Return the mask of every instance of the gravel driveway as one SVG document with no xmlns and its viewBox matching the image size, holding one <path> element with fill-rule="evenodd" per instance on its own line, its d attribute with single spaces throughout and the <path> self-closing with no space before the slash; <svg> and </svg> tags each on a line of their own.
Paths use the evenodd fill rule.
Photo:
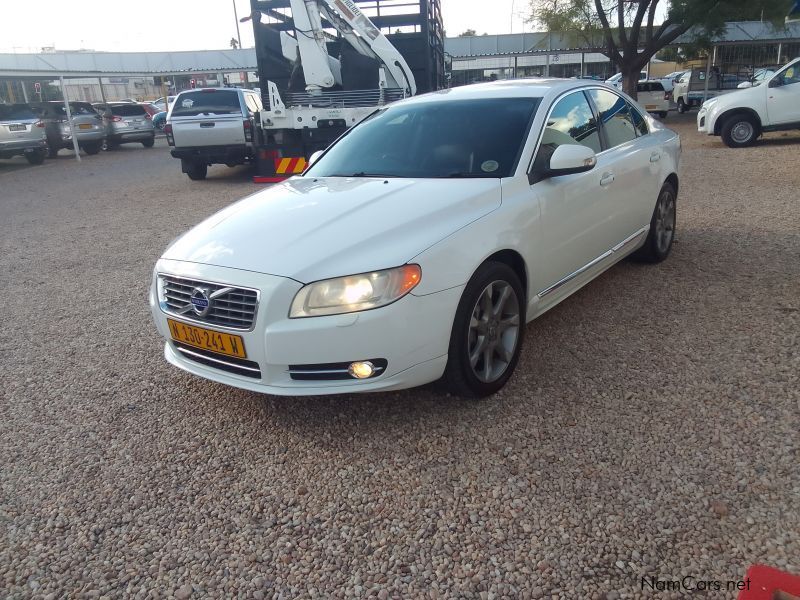
<svg viewBox="0 0 800 600">
<path fill-rule="evenodd" d="M 484 402 L 467 402 L 424 389 L 370 396 L 298 399 L 261 396 L 198 379 L 166 365 L 145 301 L 152 265 L 169 241 L 202 218 L 257 188 L 244 169 L 211 168 L 206 182 L 189 182 L 160 140 L 154 150 L 131 146 L 75 162 L 66 153 L 38 168 L 0 161 L 0 301 L 2 305 L 0 393 L 0 597 L 273 598 L 327 597 L 430 598 L 674 598 L 679 591 L 654 591 L 644 583 L 692 577 L 723 582 L 723 588 L 704 597 L 735 598 L 724 582 L 739 580 L 754 561 L 800 573 L 800 191 L 800 134 L 772 134 L 757 147 L 737 151 L 695 134 L 692 115 L 667 119 L 685 138 L 677 242 L 670 260 L 654 267 L 623 262 L 530 326 L 517 374 L 501 394 Z"/>
</svg>

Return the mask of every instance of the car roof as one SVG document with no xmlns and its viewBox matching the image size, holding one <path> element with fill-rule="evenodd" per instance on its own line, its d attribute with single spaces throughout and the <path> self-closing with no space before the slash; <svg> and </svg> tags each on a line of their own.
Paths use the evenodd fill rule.
<svg viewBox="0 0 800 600">
<path fill-rule="evenodd" d="M 493 98 L 534 97 L 543 98 L 549 96 L 560 95 L 566 91 L 599 87 L 613 91 L 617 91 L 612 87 L 598 80 L 545 78 L 532 78 L 530 79 L 518 79 L 479 83 L 442 90 L 406 99 L 398 102 L 404 104 L 421 102 Z"/>
</svg>

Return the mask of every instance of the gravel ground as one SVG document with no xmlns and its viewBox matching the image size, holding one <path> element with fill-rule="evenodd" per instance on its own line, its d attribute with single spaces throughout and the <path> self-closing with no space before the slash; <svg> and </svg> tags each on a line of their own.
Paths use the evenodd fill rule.
<svg viewBox="0 0 800 600">
<path fill-rule="evenodd" d="M 723 582 L 723 590 L 705 597 L 734 598 L 724 582 L 739 579 L 754 561 L 800 573 L 800 400 L 798 340 L 800 305 L 800 134 L 772 134 L 756 148 L 735 151 L 693 132 L 694 114 L 667 120 L 685 136 L 678 237 L 672 258 L 655 268 L 624 262 L 531 325 L 517 374 L 501 394 L 478 404 L 438 395 L 427 389 L 369 396 L 293 399 L 262 396 L 203 381 L 166 365 L 145 300 L 152 265 L 169 240 L 207 215 L 256 189 L 244 169 L 212 168 L 207 182 L 189 182 L 160 141 L 153 151 L 131 146 L 76 162 L 65 154 L 39 168 L 18 160 L 0 162 L 0 253 L 3 365 L 0 380 L 0 596 L 13 598 L 170 597 L 307 598 L 311 597 L 446 598 L 674 598 L 679 592 L 642 590 L 642 577 L 670 580 L 686 576 Z"/>
</svg>

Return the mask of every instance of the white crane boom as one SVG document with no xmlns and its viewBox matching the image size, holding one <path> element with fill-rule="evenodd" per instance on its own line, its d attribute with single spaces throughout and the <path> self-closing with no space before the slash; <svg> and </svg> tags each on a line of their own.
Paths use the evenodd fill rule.
<svg viewBox="0 0 800 600">
<path fill-rule="evenodd" d="M 333 86 L 338 81 L 332 71 L 322 24 L 321 15 L 325 17 L 353 47 L 360 54 L 381 61 L 385 67 L 388 86 L 403 89 L 406 95 L 415 95 L 417 90 L 415 80 L 410 68 L 405 59 L 386 37 L 358 7 L 353 0 L 290 0 L 297 38 L 298 46 L 302 62 L 307 91 L 314 93 Z"/>
</svg>

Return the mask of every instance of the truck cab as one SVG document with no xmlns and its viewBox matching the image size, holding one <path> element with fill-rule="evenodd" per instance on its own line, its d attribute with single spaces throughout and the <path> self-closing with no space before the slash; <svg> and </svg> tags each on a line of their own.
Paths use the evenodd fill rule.
<svg viewBox="0 0 800 600">
<path fill-rule="evenodd" d="M 762 84 L 714 98 L 706 101 L 699 110 L 697 118 L 698 131 L 710 135 L 721 136 L 725 144 L 733 148 L 748 146 L 754 143 L 762 133 L 772 131 L 800 129 L 800 57 L 785 65 Z"/>
</svg>

